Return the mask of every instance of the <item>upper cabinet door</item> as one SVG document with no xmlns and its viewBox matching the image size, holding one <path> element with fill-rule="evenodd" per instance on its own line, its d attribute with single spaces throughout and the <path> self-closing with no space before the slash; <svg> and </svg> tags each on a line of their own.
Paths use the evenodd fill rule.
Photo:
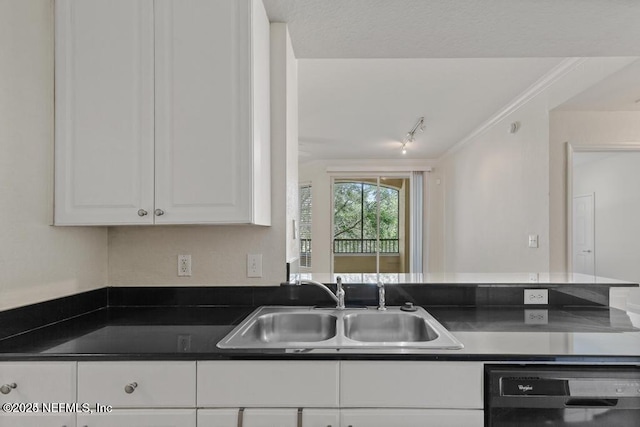
<svg viewBox="0 0 640 427">
<path fill-rule="evenodd" d="M 149 224 L 153 222 L 153 175 L 154 125 L 153 0 L 56 0 L 55 5 L 56 20 L 55 65 L 55 138 L 55 225 L 74 225 Z"/>
<path fill-rule="evenodd" d="M 266 205 L 256 209 L 265 180 L 269 186 L 269 74 L 268 51 L 269 30 L 268 21 L 261 2 L 249 0 L 192 0 L 188 1 L 155 0 L 156 144 L 156 212 L 155 223 L 268 223 L 260 217 L 270 206 Z M 254 49 L 253 36 L 260 31 L 260 40 L 267 39 L 266 48 Z"/>
</svg>

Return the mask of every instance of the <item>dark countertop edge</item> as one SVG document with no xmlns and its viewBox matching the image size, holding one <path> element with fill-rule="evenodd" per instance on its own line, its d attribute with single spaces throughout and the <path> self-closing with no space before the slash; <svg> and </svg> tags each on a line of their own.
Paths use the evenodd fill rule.
<svg viewBox="0 0 640 427">
<path fill-rule="evenodd" d="M 324 360 L 352 361 L 356 360 L 365 361 L 473 361 L 491 363 L 524 363 L 585 364 L 640 364 L 640 355 L 634 356 L 582 355 L 578 356 L 558 355 L 456 354 L 358 354 L 354 353 L 337 355 L 333 354 L 277 353 L 243 353 L 191 353 L 187 354 L 175 353 L 157 354 L 159 353 L 137 354 L 23 354 L 25 353 L 9 354 L 0 354 L 0 362 L 34 361 L 69 361 L 73 362 L 96 361 L 202 361 L 225 360 L 260 360 L 264 361 L 275 360 L 317 361 Z"/>
</svg>

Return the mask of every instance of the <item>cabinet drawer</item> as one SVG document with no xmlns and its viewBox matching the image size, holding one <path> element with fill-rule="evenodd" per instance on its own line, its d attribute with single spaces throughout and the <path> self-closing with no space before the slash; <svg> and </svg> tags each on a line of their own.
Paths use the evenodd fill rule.
<svg viewBox="0 0 640 427">
<path fill-rule="evenodd" d="M 0 386 L 7 385 L 9 394 L 0 393 L 0 402 L 76 402 L 76 362 L 8 362 L 0 364 Z"/>
<path fill-rule="evenodd" d="M 73 427 L 76 425 L 75 418 L 75 414 L 55 414 L 47 413 L 31 414 L 17 413 L 15 414 L 4 414 L 0 415 L 0 427 Z"/>
<path fill-rule="evenodd" d="M 97 403 L 118 408 L 143 407 L 195 407 L 195 362 L 79 362 L 78 367 L 78 401 L 83 402 Z"/>
<path fill-rule="evenodd" d="M 211 362 L 198 362 L 198 407 L 207 407 L 338 407 L 338 385 L 339 361 L 318 362 L 284 361 L 213 361 Z"/>
<path fill-rule="evenodd" d="M 483 408 L 482 363 L 458 362 L 352 362 L 341 362 L 341 407 L 389 407 L 412 408 L 449 408 L 478 409 Z"/>
<path fill-rule="evenodd" d="M 354 409 L 341 411 L 341 427 L 348 427 L 445 427 L 482 427 L 484 424 L 484 414 L 483 410 L 437 409 Z"/>
<path fill-rule="evenodd" d="M 78 427 L 196 427 L 196 410 L 159 410 L 115 410 L 109 413 L 97 414 L 90 415 L 86 414 L 78 415 L 77 423 Z"/>
</svg>

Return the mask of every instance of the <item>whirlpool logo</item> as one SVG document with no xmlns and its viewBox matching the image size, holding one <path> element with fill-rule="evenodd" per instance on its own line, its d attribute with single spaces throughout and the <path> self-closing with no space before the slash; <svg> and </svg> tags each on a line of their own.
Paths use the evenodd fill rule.
<svg viewBox="0 0 640 427">
<path fill-rule="evenodd" d="M 529 385 L 523 385 L 519 384 L 518 387 L 518 388 L 520 391 L 525 392 L 533 390 L 533 386 Z"/>
</svg>

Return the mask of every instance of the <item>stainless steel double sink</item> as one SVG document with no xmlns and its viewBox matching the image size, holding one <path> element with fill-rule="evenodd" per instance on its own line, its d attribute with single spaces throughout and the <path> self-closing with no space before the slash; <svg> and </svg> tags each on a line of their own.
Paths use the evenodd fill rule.
<svg viewBox="0 0 640 427">
<path fill-rule="evenodd" d="M 413 312 L 403 311 L 398 307 L 388 307 L 385 311 L 380 311 L 373 307 L 360 309 L 330 309 L 306 307 L 264 306 L 257 309 L 218 343 L 218 348 L 229 349 L 296 349 L 399 348 L 434 349 L 460 349 L 464 346 L 424 309 L 420 308 Z"/>
</svg>

